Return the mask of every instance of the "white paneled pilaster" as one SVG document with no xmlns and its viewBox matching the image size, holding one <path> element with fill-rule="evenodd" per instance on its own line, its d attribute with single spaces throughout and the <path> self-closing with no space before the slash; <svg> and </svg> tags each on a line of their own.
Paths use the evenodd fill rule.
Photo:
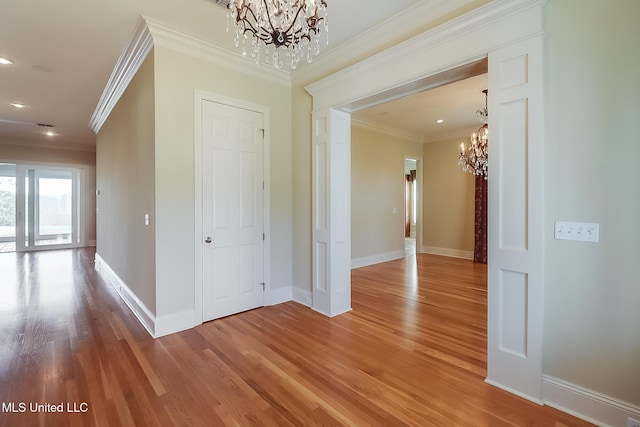
<svg viewBox="0 0 640 427">
<path fill-rule="evenodd" d="M 350 158 L 350 114 L 331 109 L 324 109 L 313 113 L 312 160 L 312 215 L 313 233 L 312 237 L 313 277 L 313 285 L 312 292 L 314 309 L 329 316 L 334 316 L 351 310 L 351 283 L 350 279 L 351 259 L 351 212 L 350 175 L 351 171 Z"/>
<path fill-rule="evenodd" d="M 488 376 L 487 381 L 538 402 L 542 402 L 542 351 L 543 329 L 543 245 L 544 241 L 543 224 L 543 145 L 543 98 L 542 37 L 536 36 L 493 51 L 489 53 L 489 126 L 490 132 L 489 163 L 489 238 L 488 335 Z"/>
</svg>

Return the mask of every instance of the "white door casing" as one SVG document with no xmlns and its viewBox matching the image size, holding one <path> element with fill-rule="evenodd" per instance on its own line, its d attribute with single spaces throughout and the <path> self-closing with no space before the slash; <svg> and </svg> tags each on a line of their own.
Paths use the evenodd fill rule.
<svg viewBox="0 0 640 427">
<path fill-rule="evenodd" d="M 416 160 L 416 180 L 414 185 L 416 185 L 416 196 L 415 200 L 416 210 L 416 215 L 415 219 L 416 227 L 416 254 L 420 253 L 422 247 L 423 215 L 423 158 L 419 156 L 405 155 L 404 160 L 411 159 Z"/>
<path fill-rule="evenodd" d="M 264 243 L 263 134 L 263 117 L 261 113 L 202 99 L 202 230 L 203 234 L 200 241 L 203 246 L 202 279 L 203 321 L 211 320 L 264 305 Z"/>
<path fill-rule="evenodd" d="M 434 79 L 445 81 L 458 70 L 489 55 L 490 151 L 489 224 L 489 259 L 488 382 L 533 401 L 541 402 L 542 361 L 543 283 L 543 151 L 542 12 L 544 0 L 493 1 L 463 16 L 305 87 L 313 98 L 313 145 L 312 156 L 316 156 L 318 120 L 324 118 L 324 134 L 330 135 L 329 142 L 348 136 L 348 130 L 339 131 L 329 118 L 341 112 L 347 114 L 361 108 L 434 87 Z M 317 246 L 323 243 L 317 236 L 315 216 L 323 209 L 315 204 L 325 202 L 328 210 L 324 214 L 333 221 L 336 216 L 335 182 L 317 178 L 314 171 L 312 205 L 314 234 L 313 239 L 313 302 L 321 295 L 322 301 L 330 301 L 329 308 L 350 306 L 350 297 L 342 291 L 350 287 L 350 279 L 336 272 L 341 261 L 331 251 L 327 262 L 315 254 Z M 327 176 L 350 175 L 350 165 L 341 163 L 337 156 L 327 155 Z M 331 237 L 337 224 L 330 222 L 323 235 Z M 321 290 L 317 285 L 318 277 L 326 281 Z M 314 167 L 321 164 L 319 157 L 311 159 Z M 526 172 L 518 169 L 524 165 Z"/>
</svg>

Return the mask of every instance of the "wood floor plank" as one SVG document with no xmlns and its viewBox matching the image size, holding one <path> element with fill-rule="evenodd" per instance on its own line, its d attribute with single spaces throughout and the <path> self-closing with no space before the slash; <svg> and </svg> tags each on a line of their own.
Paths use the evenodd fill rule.
<svg viewBox="0 0 640 427">
<path fill-rule="evenodd" d="M 463 260 L 421 254 L 352 271 L 352 311 L 331 319 L 292 301 L 219 319 L 180 333 L 153 340 L 117 294 L 93 266 L 94 250 L 82 249 L 19 254 L 0 254 L 0 402 L 86 405 L 86 412 L 0 412 L 0 426 L 297 426 L 549 426 L 578 427 L 590 424 L 549 407 L 536 405 L 485 383 L 487 315 L 486 267 Z"/>
</svg>

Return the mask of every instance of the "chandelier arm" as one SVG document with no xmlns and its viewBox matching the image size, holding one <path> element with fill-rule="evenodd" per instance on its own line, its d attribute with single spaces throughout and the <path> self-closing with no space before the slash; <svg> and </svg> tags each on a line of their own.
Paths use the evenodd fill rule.
<svg viewBox="0 0 640 427">
<path fill-rule="evenodd" d="M 258 34 L 256 30 L 252 24 L 251 21 L 246 18 L 247 13 L 250 13 L 253 17 L 254 21 L 257 22 L 256 16 L 250 8 L 244 6 L 241 8 L 245 9 L 244 14 L 241 14 L 242 9 L 238 8 L 238 12 L 236 16 L 236 25 L 243 21 L 245 28 L 243 34 L 249 31 L 256 35 Z M 241 15 L 245 15 L 242 18 Z M 250 27 L 251 28 L 247 28 L 247 26 Z"/>
<path fill-rule="evenodd" d="M 294 25 L 302 9 L 302 6 L 300 6 L 297 11 L 295 16 L 291 21 L 291 22 L 290 26 L 286 29 L 285 33 L 289 33 L 289 32 Z M 262 0 L 265 1 L 267 0 Z"/>
<path fill-rule="evenodd" d="M 310 27 L 309 29 L 309 33 L 307 34 L 303 33 L 302 28 L 293 33 L 293 35 L 297 36 L 299 41 L 300 40 L 305 39 L 310 42 L 311 42 L 311 38 L 309 34 L 312 32 L 317 35 L 320 31 L 318 28 L 314 27 Z M 319 24 L 323 19 L 324 18 L 320 18 L 319 17 L 318 22 Z M 298 34 L 302 33 L 301 35 Z"/>
<path fill-rule="evenodd" d="M 266 0 L 262 0 L 263 3 L 265 8 L 265 12 L 267 16 L 269 24 L 271 28 L 271 31 L 276 31 L 271 19 L 271 15 L 269 12 L 269 7 Z M 255 15 L 254 16 L 255 18 Z"/>
<path fill-rule="evenodd" d="M 257 38 L 262 41 L 266 44 L 272 44 L 271 39 L 268 34 L 263 34 L 254 30 L 245 29 L 245 32 L 249 31 Z"/>
<path fill-rule="evenodd" d="M 249 32 L 262 41 L 266 44 L 273 44 L 270 36 L 266 29 L 258 26 L 259 30 L 254 27 L 250 20 L 249 21 L 246 17 L 247 12 L 250 13 L 253 18 L 254 22 L 258 22 L 257 18 L 252 9 L 245 7 L 245 17 L 240 19 L 240 13 L 237 14 L 236 21 L 239 22 L 244 22 L 245 26 L 243 33 Z M 265 32 L 266 34 L 262 33 Z"/>
</svg>

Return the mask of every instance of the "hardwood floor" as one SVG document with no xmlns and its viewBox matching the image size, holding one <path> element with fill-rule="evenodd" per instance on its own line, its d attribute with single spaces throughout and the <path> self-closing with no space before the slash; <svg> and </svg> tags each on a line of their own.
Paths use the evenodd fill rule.
<svg viewBox="0 0 640 427">
<path fill-rule="evenodd" d="M 268 426 L 346 425 L 359 426 L 583 426 L 589 424 L 548 407 L 539 406 L 483 383 L 486 366 L 486 268 L 468 261 L 424 255 L 353 270 L 353 312 L 330 319 L 294 302 L 263 308 L 210 322 L 188 331 L 152 340 L 112 289 L 93 269 L 93 250 L 85 249 L 0 255 L 0 426 L 174 425 L 187 426 L 249 425 Z"/>
</svg>

